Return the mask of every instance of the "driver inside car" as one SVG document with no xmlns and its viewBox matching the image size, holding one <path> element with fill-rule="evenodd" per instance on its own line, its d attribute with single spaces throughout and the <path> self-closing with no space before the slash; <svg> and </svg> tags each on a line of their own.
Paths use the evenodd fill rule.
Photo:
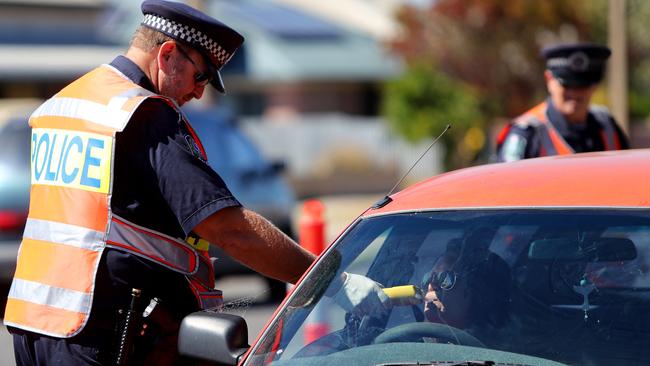
<svg viewBox="0 0 650 366">
<path fill-rule="evenodd" d="M 482 329 L 497 329 L 504 324 L 507 319 L 509 298 L 510 270 L 505 261 L 488 249 L 495 232 L 487 228 L 478 228 L 462 238 L 452 239 L 447 245 L 446 251 L 435 261 L 431 271 L 425 275 L 422 288 L 425 293 L 423 311 L 427 321 L 444 324 L 456 328 L 470 331 Z"/>
<path fill-rule="evenodd" d="M 424 302 L 424 313 L 427 320 L 431 322 L 444 323 L 457 328 L 465 328 L 470 321 L 470 313 L 469 309 L 471 299 L 469 298 L 467 282 L 464 275 L 458 273 L 454 266 L 457 261 L 457 255 L 447 252 L 437 259 L 432 269 L 426 276 L 422 286 L 425 291 Z"/>
</svg>

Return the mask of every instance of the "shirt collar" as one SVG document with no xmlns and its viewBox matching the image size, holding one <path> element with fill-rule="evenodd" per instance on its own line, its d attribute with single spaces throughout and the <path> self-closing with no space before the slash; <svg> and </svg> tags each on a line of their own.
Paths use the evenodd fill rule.
<svg viewBox="0 0 650 366">
<path fill-rule="evenodd" d="M 584 130 L 591 115 L 589 112 L 587 120 L 584 125 L 577 125 L 569 123 L 565 118 L 555 107 L 552 102 L 550 96 L 547 100 L 547 116 L 549 120 L 552 124 L 558 131 L 562 136 L 567 136 L 578 131 Z"/>
<path fill-rule="evenodd" d="M 151 81 L 139 67 L 132 61 L 123 55 L 119 55 L 109 64 L 114 67 L 128 77 L 129 79 L 143 88 L 155 93 L 154 87 Z"/>
</svg>

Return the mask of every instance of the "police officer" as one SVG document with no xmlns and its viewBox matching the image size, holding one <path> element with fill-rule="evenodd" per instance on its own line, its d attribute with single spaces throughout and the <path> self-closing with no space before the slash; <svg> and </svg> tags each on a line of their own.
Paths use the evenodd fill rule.
<svg viewBox="0 0 650 366">
<path fill-rule="evenodd" d="M 30 209 L 3 320 L 13 335 L 16 361 L 19 365 L 65 364 L 70 365 L 115 363 L 117 356 L 124 360 L 125 346 L 132 364 L 174 364 L 182 361 L 176 353 L 176 337 L 181 317 L 199 309 L 219 309 L 223 302 L 221 292 L 214 288 L 214 269 L 207 250 L 211 243 L 260 273 L 294 284 L 315 258 L 261 216 L 243 207 L 208 163 L 201 144 L 179 107 L 193 99 L 199 99 L 209 84 L 224 93 L 224 86 L 219 72 L 245 40 L 239 33 L 217 20 L 182 3 L 157 0 L 145 0 L 141 6 L 144 17 L 126 53 L 80 77 L 40 106 L 29 119 L 32 130 L 32 179 Z M 368 279 L 347 283 L 349 287 L 363 282 L 366 296 L 358 296 L 353 305 L 376 298 L 378 287 Z M 122 336 L 136 322 L 134 341 L 124 345 Z"/>
<path fill-rule="evenodd" d="M 611 114 L 602 106 L 590 105 L 591 98 L 604 74 L 606 62 L 611 53 L 607 47 L 589 43 L 557 45 L 543 49 L 542 53 L 546 61 L 545 78 L 549 95 L 547 100 L 517 118 L 505 127 L 499 135 L 497 143 L 497 161 L 504 162 L 543 156 L 568 154 L 593 151 L 628 149 L 628 141 Z"/>
<path fill-rule="evenodd" d="M 147 0 L 142 3 L 143 20 L 125 54 L 77 79 L 40 106 L 28 120 L 32 129 L 32 181 L 29 213 L 3 320 L 13 337 L 17 365 L 89 365 L 122 363 L 143 364 L 185 364 L 176 351 L 176 339 L 181 318 L 199 309 L 221 309 L 223 302 L 221 291 L 214 289 L 214 267 L 207 250 L 210 244 L 219 246 L 228 254 L 262 274 L 294 284 L 315 258 L 261 216 L 243 207 L 216 172 L 209 167 L 203 147 L 179 107 L 193 99 L 199 99 L 209 84 L 224 93 L 224 86 L 219 72 L 245 40 L 239 33 L 217 20 L 180 2 Z M 350 306 L 379 302 L 380 287 L 369 279 L 352 277 L 343 285 L 343 294 L 354 293 Z"/>
</svg>

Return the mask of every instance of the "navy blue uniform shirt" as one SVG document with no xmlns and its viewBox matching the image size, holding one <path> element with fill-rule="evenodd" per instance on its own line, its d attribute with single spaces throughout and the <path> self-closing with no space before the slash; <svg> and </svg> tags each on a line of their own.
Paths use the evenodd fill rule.
<svg viewBox="0 0 650 366">
<path fill-rule="evenodd" d="M 173 237 L 183 239 L 202 220 L 221 209 L 240 205 L 217 173 L 193 152 L 191 135 L 175 110 L 165 103 L 157 99 L 147 99 L 137 110 L 124 130 L 116 135 L 113 196 L 110 205 L 114 213 L 138 225 L 159 231 Z M 114 313 L 129 306 L 131 288 L 140 288 L 147 302 L 153 297 L 158 297 L 166 307 L 179 317 L 197 309 L 196 301 L 184 276 L 145 259 L 113 249 L 105 249 L 99 266 L 92 310 L 89 324 L 80 335 L 87 336 L 95 332 L 107 332 L 114 324 Z M 153 85 L 143 72 L 129 59 L 119 56 L 110 64 L 144 89 L 153 90 Z"/>
<path fill-rule="evenodd" d="M 569 123 L 554 106 L 550 98 L 547 99 L 547 116 L 550 122 L 576 153 L 598 151 L 604 151 L 605 147 L 601 135 L 602 128 L 592 112 L 589 113 L 586 123 L 582 124 Z M 529 126 L 525 128 L 514 124 L 510 129 L 501 147 L 497 152 L 497 160 L 501 162 L 530 158 L 539 157 L 542 144 L 542 137 L 534 126 Z M 609 121 L 614 127 L 621 143 L 621 149 L 628 149 L 628 143 L 627 138 L 617 124 L 613 117 L 609 116 Z"/>
</svg>

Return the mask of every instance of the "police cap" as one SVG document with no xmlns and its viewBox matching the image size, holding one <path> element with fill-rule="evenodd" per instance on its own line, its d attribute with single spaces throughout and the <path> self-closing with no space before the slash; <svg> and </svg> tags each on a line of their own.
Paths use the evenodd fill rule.
<svg viewBox="0 0 650 366">
<path fill-rule="evenodd" d="M 610 49 L 601 45 L 589 43 L 579 43 L 575 44 L 565 44 L 548 47 L 542 50 L 542 54 L 546 60 L 546 68 L 551 71 L 553 75 L 563 86 L 570 87 L 576 87 L 589 86 L 600 82 L 603 77 L 607 60 L 611 53 Z"/>
<path fill-rule="evenodd" d="M 140 7 L 145 17 L 141 24 L 158 31 L 180 42 L 187 44 L 201 53 L 204 57 L 213 76 L 212 85 L 223 94 L 225 90 L 219 70 L 228 62 L 235 52 L 243 43 L 244 37 L 234 30 L 223 23 L 183 3 L 160 0 L 145 0 Z"/>
</svg>

